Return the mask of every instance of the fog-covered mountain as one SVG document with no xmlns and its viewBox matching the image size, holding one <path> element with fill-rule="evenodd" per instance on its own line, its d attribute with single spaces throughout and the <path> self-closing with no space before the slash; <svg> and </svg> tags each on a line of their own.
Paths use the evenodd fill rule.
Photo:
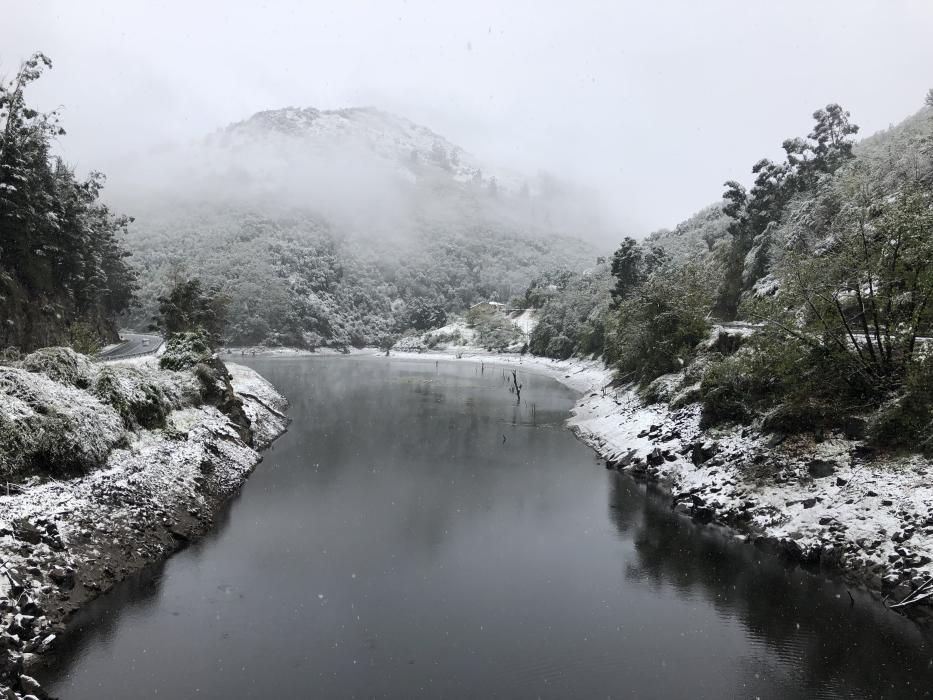
<svg viewBox="0 0 933 700">
<path fill-rule="evenodd" d="M 481 299 L 519 296 L 535 276 L 559 266 L 577 270 L 596 260 L 596 240 L 605 228 L 596 196 L 544 173 L 528 176 L 484 164 L 431 129 L 370 107 L 331 111 L 289 108 L 258 113 L 184 147 L 164 149 L 114 171 L 110 179 L 112 202 L 137 218 L 127 239 L 140 275 L 142 304 L 126 321 L 132 326 L 143 327 L 155 313 L 155 299 L 177 279 L 195 277 L 220 289 L 229 299 L 229 342 L 328 345 L 376 343 L 381 336 L 407 328 L 412 305 L 435 307 L 446 312 L 459 311 Z"/>
</svg>

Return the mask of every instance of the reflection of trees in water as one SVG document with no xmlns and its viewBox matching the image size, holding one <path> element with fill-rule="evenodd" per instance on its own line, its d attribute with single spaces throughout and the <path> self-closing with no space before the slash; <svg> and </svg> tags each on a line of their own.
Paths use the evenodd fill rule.
<svg viewBox="0 0 933 700">
<path fill-rule="evenodd" d="M 638 561 L 626 567 L 627 581 L 646 583 L 654 588 L 670 587 L 681 596 L 700 595 L 723 616 L 739 620 L 750 639 L 750 653 L 757 642 L 765 647 L 770 667 L 763 669 L 753 654 L 742 663 L 747 666 L 746 690 L 768 683 L 770 695 L 786 683 L 779 693 L 782 698 L 806 690 L 805 696 L 825 692 L 874 697 L 928 696 L 933 693 L 933 635 L 881 608 L 866 595 L 857 595 L 857 604 L 853 607 L 841 583 L 786 565 L 775 556 L 743 543 L 731 541 L 711 527 L 701 526 L 669 510 L 669 499 L 655 497 L 627 475 L 609 473 L 609 516 L 614 525 L 633 540 Z"/>
<path fill-rule="evenodd" d="M 573 397 L 548 377 L 519 375 L 525 386 L 523 398 L 535 399 L 537 427 L 532 426 L 532 408 L 527 402 L 516 407 L 514 396 L 508 392 L 500 371 L 487 366 L 482 374 L 478 363 L 441 363 L 375 358 L 317 358 L 313 359 L 250 361 L 257 370 L 289 395 L 292 424 L 289 435 L 272 446 L 276 467 L 268 460 L 262 469 L 269 477 L 254 475 L 248 488 L 260 481 L 270 491 L 269 508 L 283 508 L 288 499 L 303 499 L 311 510 L 347 508 L 347 523 L 362 528 L 379 527 L 378 537 L 405 551 L 431 557 L 442 551 L 456 520 L 489 519 L 488 504 L 496 503 L 505 510 L 556 508 L 566 494 L 549 480 L 536 485 L 547 492 L 532 498 L 522 475 L 533 478 L 561 454 L 589 452 L 566 435 L 562 426 Z M 546 464 L 528 463 L 541 457 Z"/>
</svg>

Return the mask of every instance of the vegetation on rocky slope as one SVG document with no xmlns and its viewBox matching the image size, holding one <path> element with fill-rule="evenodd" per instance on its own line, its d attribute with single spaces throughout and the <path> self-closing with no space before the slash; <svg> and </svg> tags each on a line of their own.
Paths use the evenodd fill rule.
<svg viewBox="0 0 933 700">
<path fill-rule="evenodd" d="M 532 338 L 531 351 L 563 359 L 571 347 L 576 353 L 601 355 L 617 369 L 620 381 L 637 381 L 651 398 L 701 403 L 706 426 L 722 422 L 754 423 L 773 432 L 836 431 L 867 438 L 878 447 L 933 450 L 933 373 L 929 341 L 933 325 L 933 108 L 932 104 L 901 125 L 858 144 L 852 139 L 858 128 L 838 104 L 814 112 L 814 128 L 807 137 L 786 140 L 784 162 L 760 161 L 751 169 L 755 179 L 750 191 L 730 180 L 722 204 L 709 207 L 672 231 L 659 232 L 641 244 L 626 239 L 611 261 L 611 289 L 594 284 L 588 276 L 567 274 L 546 285 L 550 294 L 540 295 L 541 283 L 530 286 L 526 298 L 540 308 L 542 322 Z M 665 392 L 653 381 L 665 374 Z"/>
<path fill-rule="evenodd" d="M 71 168 L 50 152 L 54 140 L 64 133 L 56 112 L 43 113 L 27 105 L 25 90 L 52 62 L 40 52 L 28 59 L 10 81 L 0 83 L 0 285 L 0 347 L 17 346 L 26 351 L 43 346 L 69 344 L 87 352 L 95 350 L 101 341 L 115 338 L 114 316 L 129 309 L 137 279 L 121 240 L 130 219 L 114 215 L 99 200 L 104 177 L 94 172 L 85 180 L 78 179 Z"/>
</svg>

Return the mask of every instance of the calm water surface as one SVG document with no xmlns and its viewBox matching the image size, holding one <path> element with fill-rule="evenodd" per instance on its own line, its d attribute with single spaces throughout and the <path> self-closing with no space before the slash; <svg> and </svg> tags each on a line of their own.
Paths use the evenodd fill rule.
<svg viewBox="0 0 933 700">
<path fill-rule="evenodd" d="M 915 697 L 933 690 L 931 638 L 857 594 L 854 608 L 842 586 L 796 570 L 672 514 L 666 502 L 626 477 L 604 470 L 593 454 L 562 426 L 575 395 L 552 380 L 521 371 L 523 405 L 516 406 L 499 369 L 453 361 L 438 363 L 351 356 L 347 358 L 253 359 L 248 362 L 290 397 L 293 424 L 266 457 L 208 538 L 104 597 L 87 610 L 56 667 L 43 677 L 64 700 L 155 698 L 698 698 Z"/>
</svg>

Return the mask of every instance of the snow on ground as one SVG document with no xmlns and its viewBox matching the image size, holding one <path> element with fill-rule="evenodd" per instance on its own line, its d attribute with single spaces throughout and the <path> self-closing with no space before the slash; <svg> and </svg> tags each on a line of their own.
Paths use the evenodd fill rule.
<svg viewBox="0 0 933 700">
<path fill-rule="evenodd" d="M 253 433 L 254 447 L 259 448 L 265 447 L 285 431 L 289 422 L 288 418 L 283 412 L 286 406 L 283 398 L 272 385 L 254 370 L 245 366 L 229 363 L 227 367 L 231 377 L 231 382 L 236 393 L 244 402 L 244 410 L 251 423 L 251 428 Z"/>
<path fill-rule="evenodd" d="M 119 447 L 105 451 L 93 470 L 76 478 L 33 480 L 0 491 L 0 638 L 7 650 L 0 658 L 0 682 L 24 690 L 33 686 L 26 673 L 61 635 L 72 612 L 134 571 L 164 558 L 211 527 L 215 512 L 242 484 L 261 456 L 242 440 L 237 425 L 211 405 L 181 407 L 168 415 L 166 429 L 123 431 Z M 286 428 L 285 399 L 250 368 L 231 366 L 232 383 L 253 425 L 255 447 L 265 446 Z M 53 402 L 52 413 L 72 411 L 94 399 L 88 393 L 52 382 L 44 377 L 9 368 L 0 368 L 3 373 L 43 389 L 42 397 Z M 105 425 L 102 434 L 117 429 L 118 418 L 112 408 L 100 406 L 115 426 Z M 135 370 L 156 372 L 150 361 L 127 363 Z M 158 371 L 170 387 L 181 373 Z M 100 425 L 100 416 L 88 416 L 87 426 Z"/>
<path fill-rule="evenodd" d="M 526 309 L 519 313 L 510 315 L 509 320 L 528 336 L 530 335 L 538 323 L 537 312 L 535 309 Z"/>
</svg>

